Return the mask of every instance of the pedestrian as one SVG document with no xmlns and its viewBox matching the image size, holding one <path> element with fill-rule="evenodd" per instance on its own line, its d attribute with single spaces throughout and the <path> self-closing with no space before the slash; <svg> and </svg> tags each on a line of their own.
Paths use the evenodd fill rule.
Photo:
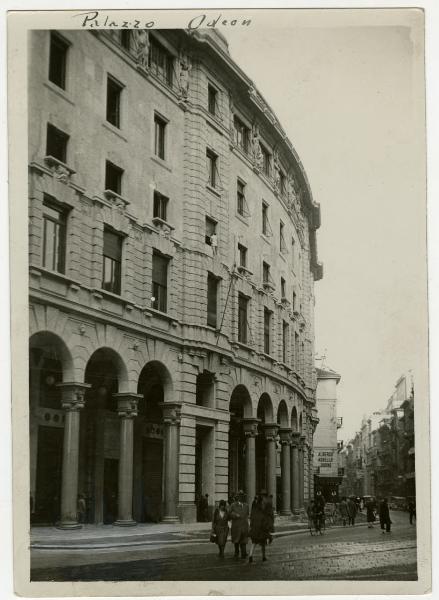
<svg viewBox="0 0 439 600">
<path fill-rule="evenodd" d="M 79 494 L 78 496 L 77 503 L 77 514 L 78 522 L 81 524 L 85 523 L 86 508 L 86 504 L 85 499 L 83 494 Z"/>
<path fill-rule="evenodd" d="M 324 499 L 320 492 L 318 492 L 314 503 L 313 512 L 313 520 L 314 528 L 316 533 L 320 533 L 322 536 L 322 529 L 324 522 L 324 515 L 325 517 L 324 508 L 325 504 Z"/>
<path fill-rule="evenodd" d="M 212 535 L 214 536 L 219 549 L 219 557 L 224 559 L 224 549 L 226 544 L 229 531 L 228 521 L 229 519 L 229 514 L 227 508 L 227 504 L 225 500 L 221 500 L 218 506 L 215 510 L 213 515 L 212 526 Z"/>
<path fill-rule="evenodd" d="M 369 499 L 368 499 L 365 505 L 367 516 L 368 529 L 369 528 L 373 528 L 373 524 L 375 521 L 375 509 L 374 504 L 371 498 Z"/>
<path fill-rule="evenodd" d="M 263 501 L 262 495 L 258 495 L 253 503 L 250 518 L 250 532 L 251 544 L 249 556 L 249 563 L 253 562 L 253 554 L 255 545 L 260 545 L 262 552 L 262 561 L 266 561 L 266 544 L 269 538 L 270 530 L 269 516 Z"/>
<path fill-rule="evenodd" d="M 206 495 L 201 495 L 199 501 L 199 521 L 203 522 L 207 522 L 209 521 L 208 514 L 208 494 L 204 494 Z"/>
<path fill-rule="evenodd" d="M 247 546 L 249 530 L 249 509 L 248 505 L 245 501 L 245 494 L 241 489 L 237 495 L 236 499 L 230 507 L 230 518 L 232 523 L 231 528 L 231 538 L 235 548 L 234 558 L 239 558 L 239 553 L 241 553 L 241 558 L 247 558 Z"/>
<path fill-rule="evenodd" d="M 264 510 L 266 514 L 269 533 L 268 539 L 268 543 L 271 544 L 273 540 L 274 526 L 274 522 L 275 518 L 273 504 L 273 496 L 269 494 L 268 496 L 264 489 L 261 494 L 263 498 Z"/>
<path fill-rule="evenodd" d="M 348 521 L 349 525 L 355 526 L 355 520 L 357 512 L 357 505 L 354 498 L 350 497 L 347 501 L 347 503 Z"/>
<path fill-rule="evenodd" d="M 414 499 L 410 499 L 408 503 L 409 521 L 412 526 L 413 522 L 413 519 L 417 520 L 416 519 L 416 506 L 414 501 L 412 500 Z"/>
<path fill-rule="evenodd" d="M 340 503 L 338 508 L 342 521 L 344 527 L 345 527 L 349 516 L 347 504 L 346 497 L 343 497 Z"/>
<path fill-rule="evenodd" d="M 387 498 L 383 498 L 379 506 L 379 516 L 382 533 L 391 533 L 391 522 L 389 508 Z"/>
</svg>

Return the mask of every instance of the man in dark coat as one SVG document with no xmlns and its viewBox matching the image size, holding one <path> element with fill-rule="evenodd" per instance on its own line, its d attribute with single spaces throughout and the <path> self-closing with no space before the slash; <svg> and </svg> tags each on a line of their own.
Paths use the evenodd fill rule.
<svg viewBox="0 0 439 600">
<path fill-rule="evenodd" d="M 351 496 L 347 501 L 348 523 L 353 526 L 355 525 L 355 520 L 357 512 L 357 505 L 355 501 Z"/>
<path fill-rule="evenodd" d="M 247 546 L 249 530 L 249 509 L 248 505 L 245 501 L 245 496 L 243 490 L 239 491 L 236 499 L 230 507 L 230 517 L 232 522 L 231 529 L 231 538 L 235 548 L 235 557 L 239 557 L 239 550 L 241 553 L 241 558 L 246 558 L 247 554 Z"/>
<path fill-rule="evenodd" d="M 379 517 L 383 535 L 385 532 L 390 533 L 391 527 L 391 522 L 387 498 L 383 498 L 380 504 L 379 509 Z"/>
</svg>

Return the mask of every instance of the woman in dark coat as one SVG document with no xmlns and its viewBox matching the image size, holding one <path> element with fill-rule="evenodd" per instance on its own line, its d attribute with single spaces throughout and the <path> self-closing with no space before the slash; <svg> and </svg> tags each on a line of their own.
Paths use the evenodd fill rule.
<svg viewBox="0 0 439 600">
<path fill-rule="evenodd" d="M 255 545 L 260 544 L 262 551 L 262 560 L 265 561 L 267 560 L 265 552 L 267 540 L 269 540 L 271 532 L 270 533 L 271 518 L 268 510 L 265 510 L 265 508 L 262 496 L 257 496 L 252 506 L 252 509 L 250 517 L 250 530 L 249 534 L 251 539 L 251 545 L 249 557 L 249 562 L 253 562 L 253 553 Z"/>
<path fill-rule="evenodd" d="M 218 507 L 214 512 L 212 524 L 212 533 L 216 538 L 216 543 L 219 549 L 219 557 L 224 559 L 224 549 L 226 544 L 229 531 L 228 523 L 229 515 L 227 509 L 227 505 L 225 500 L 221 500 Z"/>
</svg>

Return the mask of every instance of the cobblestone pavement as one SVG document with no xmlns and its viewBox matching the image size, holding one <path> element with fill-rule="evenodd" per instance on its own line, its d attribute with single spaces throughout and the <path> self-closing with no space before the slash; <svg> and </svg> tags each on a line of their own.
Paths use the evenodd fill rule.
<svg viewBox="0 0 439 600">
<path fill-rule="evenodd" d="M 159 544 L 141 548 L 117 550 L 111 549 L 90 552 L 79 550 L 66 552 L 41 550 L 32 552 L 32 565 L 31 580 L 36 581 L 70 581 L 123 580 L 127 581 L 158 580 L 320 580 L 336 579 L 363 580 L 416 580 L 416 527 L 408 525 L 407 513 L 393 513 L 392 533 L 382 535 L 378 525 L 373 530 L 363 526 L 352 528 L 330 528 L 321 536 L 310 536 L 307 532 L 278 538 L 267 550 L 268 562 L 262 563 L 260 549 L 256 548 L 253 564 L 233 557 L 233 550 L 230 541 L 226 547 L 226 557 L 222 560 L 218 558 L 216 548 L 213 544 L 196 542 L 163 546 Z"/>
</svg>

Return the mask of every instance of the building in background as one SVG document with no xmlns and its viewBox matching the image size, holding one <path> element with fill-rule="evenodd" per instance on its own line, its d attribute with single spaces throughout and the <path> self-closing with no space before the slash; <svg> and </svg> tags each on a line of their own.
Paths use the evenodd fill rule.
<svg viewBox="0 0 439 600">
<path fill-rule="evenodd" d="M 396 383 L 394 391 L 383 410 L 375 412 L 368 418 L 363 418 L 360 429 L 353 438 L 339 454 L 339 465 L 344 471 L 341 488 L 342 495 L 370 495 L 378 497 L 382 496 L 405 498 L 415 496 L 415 455 L 414 432 L 414 388 L 411 373 L 400 377 Z"/>
<path fill-rule="evenodd" d="M 208 495 L 209 508 L 243 487 L 250 502 L 258 489 L 267 488 L 282 515 L 298 512 L 313 493 L 312 452 L 315 423 L 314 316 L 314 282 L 323 276 L 316 249 L 316 230 L 320 225 L 320 207 L 314 203 L 305 170 L 273 111 L 230 55 L 225 39 L 216 30 L 32 31 L 29 42 L 29 98 L 30 486 L 33 523 L 57 523 L 64 528 L 77 528 L 77 494 L 83 495 L 86 505 L 85 522 L 127 525 L 147 521 L 195 521 L 199 497 Z"/>
<path fill-rule="evenodd" d="M 319 422 L 314 435 L 314 488 L 321 491 L 323 495 L 328 502 L 338 497 L 338 488 L 340 481 L 339 473 L 337 432 L 342 425 L 342 418 L 337 413 L 337 386 L 341 378 L 339 374 L 324 365 L 316 368 L 317 376 L 316 405 Z"/>
</svg>

